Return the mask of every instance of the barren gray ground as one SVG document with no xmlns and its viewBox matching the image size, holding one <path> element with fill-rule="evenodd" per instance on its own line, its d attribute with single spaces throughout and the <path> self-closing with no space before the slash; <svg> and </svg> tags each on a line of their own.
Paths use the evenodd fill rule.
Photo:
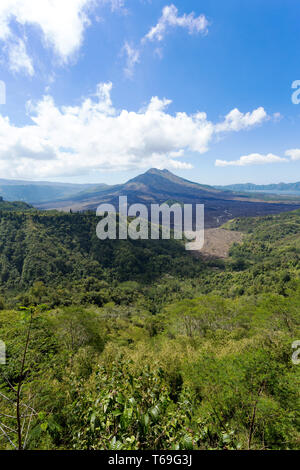
<svg viewBox="0 0 300 470">
<path fill-rule="evenodd" d="M 237 242 L 238 243 L 242 242 L 243 235 L 242 233 L 219 228 L 205 229 L 205 239 L 204 246 L 201 251 L 195 252 L 196 256 L 212 257 L 223 258 L 227 258 L 229 254 L 229 250 L 233 243 Z"/>
</svg>

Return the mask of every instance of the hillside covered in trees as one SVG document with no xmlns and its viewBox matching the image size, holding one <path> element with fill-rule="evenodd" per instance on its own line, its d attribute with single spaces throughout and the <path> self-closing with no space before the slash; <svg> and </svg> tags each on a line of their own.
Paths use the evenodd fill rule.
<svg viewBox="0 0 300 470">
<path fill-rule="evenodd" d="M 225 228 L 245 233 L 242 243 L 233 245 L 228 259 L 197 259 L 188 254 L 181 243 L 174 241 L 99 241 L 95 231 L 98 220 L 93 213 L 79 214 L 43 213 L 23 206 L 0 209 L 0 338 L 7 346 L 7 364 L 0 367 L 0 448 L 22 447 L 28 449 L 264 449 L 300 449 L 299 411 L 300 367 L 292 362 L 292 343 L 300 339 L 300 231 L 300 211 L 259 218 L 241 218 L 228 222 Z M 21 426 L 18 434 L 17 401 Z"/>
</svg>

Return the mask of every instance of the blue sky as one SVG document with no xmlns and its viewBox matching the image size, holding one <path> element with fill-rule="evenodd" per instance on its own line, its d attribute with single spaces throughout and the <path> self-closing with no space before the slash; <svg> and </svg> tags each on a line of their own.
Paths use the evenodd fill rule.
<svg viewBox="0 0 300 470">
<path fill-rule="evenodd" d="M 292 104 L 292 83 L 300 78 L 299 48 L 300 44 L 299 14 L 300 4 L 298 0 L 208 0 L 204 1 L 118 0 L 74 0 L 70 2 L 52 0 L 2 0 L 0 6 L 0 80 L 6 84 L 6 104 L 0 104 L 0 178 L 10 178 L 81 182 L 121 182 L 153 167 L 165 167 L 186 178 L 208 184 L 225 184 L 251 181 L 257 183 L 290 182 L 300 180 L 300 105 Z"/>
</svg>

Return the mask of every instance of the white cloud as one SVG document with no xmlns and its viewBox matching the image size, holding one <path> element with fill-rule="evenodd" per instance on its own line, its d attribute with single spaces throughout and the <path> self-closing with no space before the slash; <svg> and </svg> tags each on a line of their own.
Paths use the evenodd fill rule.
<svg viewBox="0 0 300 470">
<path fill-rule="evenodd" d="M 285 152 L 285 155 L 291 158 L 291 160 L 296 161 L 296 160 L 300 160 L 300 149 L 290 149 Z"/>
<path fill-rule="evenodd" d="M 101 0 L 103 4 L 104 3 L 107 3 L 111 5 L 112 12 L 113 11 L 124 10 L 125 6 L 125 0 Z"/>
<path fill-rule="evenodd" d="M 16 178 L 46 178 L 64 176 L 87 175 L 99 170 L 115 170 L 150 167 L 191 168 L 190 164 L 182 160 L 186 151 L 201 154 L 205 153 L 214 139 L 220 125 L 209 121 L 205 113 L 188 114 L 184 112 L 170 114 L 167 110 L 170 100 L 153 97 L 145 108 L 137 112 L 126 110 L 117 110 L 113 105 L 111 98 L 112 83 L 98 84 L 96 98 L 85 99 L 80 106 L 69 106 L 57 107 L 50 96 L 46 96 L 36 104 L 28 103 L 28 113 L 32 121 L 30 125 L 20 127 L 14 126 L 7 117 L 0 116 L 0 176 Z M 245 115 L 240 113 L 240 118 L 243 123 Z M 248 127 L 256 123 L 255 119 Z M 227 131 L 233 130 L 228 126 Z"/>
<path fill-rule="evenodd" d="M 220 160 L 216 160 L 215 166 L 219 167 L 236 166 L 246 166 L 262 164 L 276 163 L 289 161 L 285 158 L 280 157 L 270 153 L 266 155 L 259 154 L 254 152 L 253 154 L 242 156 L 237 160 L 231 161 Z"/>
<path fill-rule="evenodd" d="M 12 72 L 17 72 L 24 71 L 27 75 L 32 76 L 34 75 L 34 70 L 31 58 L 27 55 L 26 46 L 22 39 L 18 39 L 17 41 L 9 44 L 8 49 L 9 67 Z"/>
<path fill-rule="evenodd" d="M 178 10 L 175 5 L 172 4 L 163 8 L 162 15 L 159 20 L 157 24 L 153 27 L 150 30 L 146 35 L 143 40 L 144 41 L 148 40 L 152 41 L 156 40 L 161 42 L 170 28 L 180 27 L 187 29 L 190 34 L 194 34 L 201 33 L 206 34 L 208 27 L 208 22 L 207 18 L 203 15 L 196 17 L 194 13 L 186 14 L 182 16 L 178 16 Z"/>
<path fill-rule="evenodd" d="M 160 42 L 163 40 L 169 29 L 179 27 L 188 30 L 189 34 L 200 34 L 198 33 L 206 34 L 208 29 L 209 24 L 207 18 L 203 15 L 196 17 L 194 12 L 180 16 L 179 17 L 178 10 L 175 5 L 172 4 L 163 8 L 161 17 L 159 19 L 158 23 L 142 38 L 138 47 L 134 48 L 126 42 L 122 52 L 126 51 L 127 57 L 127 62 L 124 70 L 127 77 L 132 78 L 135 65 L 140 62 L 141 52 L 147 41 L 153 41 L 155 40 Z M 161 46 L 154 49 L 154 55 L 161 59 L 163 56 L 163 52 Z"/>
<path fill-rule="evenodd" d="M 273 114 L 273 118 L 274 122 L 279 122 L 284 118 L 282 114 L 279 112 L 277 112 Z"/>
<path fill-rule="evenodd" d="M 131 46 L 127 41 L 126 41 L 123 48 L 123 52 L 126 56 L 126 66 L 124 70 L 125 74 L 130 79 L 133 75 L 135 65 L 140 62 L 140 51 Z"/>
<path fill-rule="evenodd" d="M 249 112 L 245 114 L 242 113 L 236 108 L 226 115 L 224 122 L 218 125 L 216 130 L 218 132 L 239 131 L 243 129 L 247 129 L 260 124 L 269 119 L 266 112 L 263 107 L 260 107 L 253 111 L 254 112 Z"/>
<path fill-rule="evenodd" d="M 28 55 L 25 59 L 26 49 L 20 46 L 18 52 L 16 44 L 22 41 L 24 45 L 24 36 L 20 36 L 20 28 L 18 35 L 14 32 L 13 23 L 16 22 L 24 28 L 31 26 L 37 29 L 41 34 L 45 47 L 51 48 L 62 64 L 69 62 L 80 48 L 82 44 L 85 30 L 91 23 L 90 17 L 93 9 L 96 5 L 110 4 L 112 11 L 118 10 L 122 10 L 124 6 L 124 0 L 1 0 L 0 5 L 0 40 L 5 43 L 9 52 L 10 67 L 15 71 L 24 71 L 32 76 L 33 70 L 32 62 Z M 17 65 L 23 63 L 23 66 Z"/>
<path fill-rule="evenodd" d="M 158 47 L 156 49 L 155 47 L 154 54 L 154 55 L 160 59 L 164 58 L 163 57 L 163 52 L 162 48 Z"/>
<path fill-rule="evenodd" d="M 23 26 L 28 25 L 35 26 L 39 28 L 47 45 L 50 45 L 56 52 L 63 62 L 67 62 L 70 57 L 78 50 L 82 42 L 84 30 L 89 23 L 88 14 L 88 8 L 94 4 L 94 0 L 74 0 L 70 1 L 52 0 L 1 0 L 0 7 L 0 38 L 4 40 L 10 39 L 14 34 L 11 27 L 11 21 L 13 20 Z"/>
</svg>

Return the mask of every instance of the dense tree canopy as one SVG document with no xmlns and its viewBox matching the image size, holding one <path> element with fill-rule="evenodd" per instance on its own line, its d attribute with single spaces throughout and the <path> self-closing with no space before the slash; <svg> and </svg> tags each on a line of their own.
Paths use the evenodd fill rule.
<svg viewBox="0 0 300 470">
<path fill-rule="evenodd" d="M 0 367 L 0 448 L 8 449 L 18 446 L 16 410 L 18 385 L 22 384 L 19 400 L 20 416 L 22 422 L 21 445 L 30 449 L 299 449 L 300 367 L 292 362 L 293 342 L 300 339 L 300 289 L 299 270 L 300 240 L 300 212 L 253 219 L 237 219 L 227 224 L 227 228 L 245 232 L 243 243 L 232 246 L 228 260 L 203 260 L 192 257 L 178 241 L 99 241 L 94 233 L 98 219 L 91 214 L 42 213 L 31 209 L 19 210 L 0 211 L 0 338 L 7 346 L 7 364 Z"/>
</svg>

